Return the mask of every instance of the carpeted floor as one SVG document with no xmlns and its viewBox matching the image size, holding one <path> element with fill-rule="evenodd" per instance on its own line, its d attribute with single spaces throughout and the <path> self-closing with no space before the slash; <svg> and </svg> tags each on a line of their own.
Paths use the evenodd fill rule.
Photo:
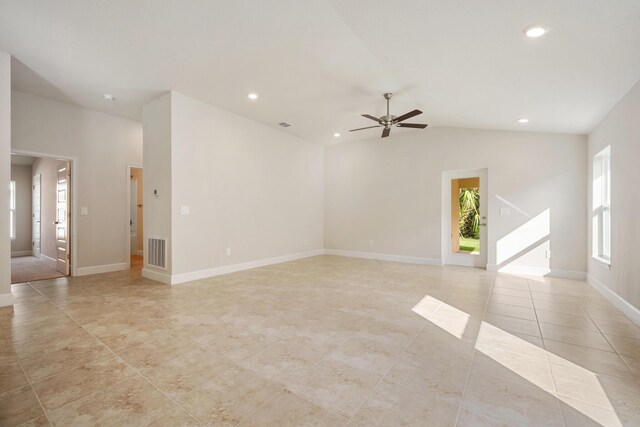
<svg viewBox="0 0 640 427">
<path fill-rule="evenodd" d="M 22 257 L 16 257 L 11 259 L 11 284 L 55 278 L 64 276 L 63 274 L 50 266 L 44 261 L 39 258 L 32 256 L 26 256 Z"/>
</svg>

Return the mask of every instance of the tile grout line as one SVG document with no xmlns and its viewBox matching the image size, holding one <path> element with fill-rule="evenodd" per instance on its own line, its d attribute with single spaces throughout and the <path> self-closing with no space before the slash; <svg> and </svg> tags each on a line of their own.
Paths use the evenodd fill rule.
<svg viewBox="0 0 640 427">
<path fill-rule="evenodd" d="M 478 340 L 480 335 L 480 330 L 475 340 L 473 354 L 471 358 L 463 392 L 461 396 L 455 421 L 453 425 L 457 426 L 459 422 L 466 393 L 468 388 L 474 361 L 478 350 L 476 348 Z M 486 311 L 489 304 L 497 276 L 497 274 L 494 274 L 490 289 L 489 296 L 485 305 L 483 315 L 483 319 L 481 319 L 481 325 L 484 321 L 484 314 L 486 314 Z"/>
<path fill-rule="evenodd" d="M 539 321 L 538 314 L 535 308 L 535 302 L 534 305 L 534 313 L 536 317 L 536 320 L 540 334 L 540 339 L 542 343 L 549 372 L 552 381 L 556 402 L 557 408 L 560 414 L 560 418 L 562 419 L 563 423 L 566 427 L 567 423 L 564 412 L 562 410 L 561 402 L 556 384 L 556 380 L 551 367 L 551 362 L 549 358 L 549 353 L 546 347 Z M 533 295 L 528 279 L 527 282 L 527 286 L 533 302 Z"/>
<path fill-rule="evenodd" d="M 53 425 L 44 406 L 41 401 L 34 388 L 31 380 L 27 374 L 22 363 L 16 353 L 16 358 L 27 380 L 27 384 L 30 388 L 43 412 L 43 413 L 50 425 Z M 14 352 L 15 354 L 15 349 L 9 340 L 9 344 Z M 22 423 L 25 424 L 38 418 L 37 417 Z M 25 386 L 23 385 L 8 391 L 16 390 L 20 388 Z"/>
<path fill-rule="evenodd" d="M 45 417 L 49 423 L 52 427 L 53 425 L 44 406 L 36 392 L 32 382 L 30 378 L 27 374 L 21 361 L 16 352 L 11 340 L 7 340 L 13 351 L 26 379 L 29 386 L 36 399 L 42 410 Z M 28 422 L 36 419 L 40 417 L 36 417 L 31 420 L 26 421 Z M 28 284 L 33 288 L 30 283 Z"/>
<path fill-rule="evenodd" d="M 589 313 L 585 310 L 586 315 L 598 330 L 605 340 L 614 351 L 618 358 L 627 369 L 634 375 L 636 374 L 634 372 L 629 365 L 624 359 L 618 350 L 616 349 L 611 341 L 601 329 L 593 319 Z M 620 337 L 630 339 L 634 339 L 629 337 L 620 336 Z M 610 334 L 609 335 L 616 336 L 618 335 Z"/>
<path fill-rule="evenodd" d="M 221 354 L 213 352 L 219 357 L 229 362 L 234 366 L 248 371 L 256 375 L 271 384 L 282 389 L 276 393 L 262 405 L 250 412 L 240 419 L 240 421 L 237 425 L 243 424 L 242 418 L 246 419 L 250 415 L 256 412 L 265 406 L 286 390 L 307 401 L 313 404 L 302 396 L 290 390 L 285 386 L 270 379 L 265 377 L 259 373 L 244 367 L 237 362 L 228 358 Z M 203 349 L 199 345 L 195 344 L 189 337 L 181 335 L 173 330 L 169 329 L 170 332 L 183 339 L 189 342 L 197 348 Z M 266 347 L 268 348 L 282 341 L 279 337 L 272 336 L 279 341 Z M 204 422 L 199 418 L 187 411 L 190 414 L 196 418 L 197 420 L 206 425 L 207 423 Z M 152 319 L 146 319 L 160 327 L 163 327 Z M 246 359 L 258 353 L 256 352 L 245 358 Z M 325 409 L 315 404 L 314 405 L 324 409 Z M 329 411 L 327 412 L 334 413 Z M 129 348 L 135 347 L 133 346 Z"/>
<path fill-rule="evenodd" d="M 383 374 L 377 384 L 373 387 L 365 400 L 349 419 L 347 425 L 350 424 L 353 419 L 361 409 L 362 409 L 373 393 L 373 392 L 382 382 L 391 371 L 400 361 L 400 357 L 405 354 L 407 349 L 412 345 L 420 334 L 426 327 L 429 321 L 428 319 L 425 319 L 425 322 L 412 339 L 403 349 L 396 359 L 392 366 Z M 441 301 L 433 312 L 434 316 L 438 310 L 445 302 Z M 454 284 L 451 290 L 453 293 L 453 291 L 458 283 L 457 281 L 455 286 Z"/>
<path fill-rule="evenodd" d="M 96 337 L 88 331 L 76 320 L 69 316 L 70 319 L 74 322 L 90 336 L 103 345 L 114 355 L 126 365 L 132 369 L 146 381 L 154 387 L 163 395 L 169 400 L 178 406 L 182 409 L 187 413 L 202 423 L 202 421 L 197 417 L 169 396 L 155 384 L 151 381 L 137 369 L 131 365 L 101 340 Z M 102 390 L 97 391 L 89 394 L 78 399 L 74 400 L 74 402 L 81 399 L 92 395 L 101 391 Z M 113 385 L 113 386 L 106 388 L 111 389 L 129 379 L 127 379 Z M 49 298 L 41 293 L 36 289 L 37 291 L 51 302 L 52 302 Z M 34 389 L 34 393 L 39 401 L 39 397 L 37 395 Z M 49 420 L 48 415 L 45 410 L 45 416 L 46 414 Z"/>
<path fill-rule="evenodd" d="M 565 395 L 558 393 L 555 383 L 555 376 L 551 370 L 552 381 L 556 390 L 556 395 L 559 406 L 561 403 L 560 395 L 586 404 L 591 405 L 610 411 L 613 409 L 611 409 L 596 403 L 588 402 L 580 398 Z M 587 311 L 582 308 L 582 304 L 580 304 L 582 310 L 590 321 L 591 321 L 605 339 L 614 350 L 614 352 L 627 368 L 632 372 L 628 365 L 624 361 L 624 360 L 604 334 L 593 320 Z M 580 347 L 598 351 L 603 351 L 609 353 L 609 352 L 591 347 L 582 346 L 578 344 L 565 343 L 561 341 L 549 339 L 552 341 L 559 342 L 566 344 L 575 345 Z M 605 374 L 595 374 L 598 376 L 604 376 L 614 378 L 619 378 L 616 376 Z M 545 347 L 545 353 L 549 362 L 549 366 L 551 369 L 551 362 L 548 357 L 549 352 Z M 566 421 L 564 413 L 560 408 L 561 415 L 566 426 Z M 582 330 L 578 328 L 570 328 L 573 329 Z M 564 326 L 563 324 L 558 326 Z"/>
<path fill-rule="evenodd" d="M 346 427 L 350 424 L 353 419 L 358 413 L 365 405 L 375 390 L 383 381 L 392 369 L 400 362 L 400 358 L 413 343 L 424 329 L 426 327 L 428 320 L 425 320 L 424 324 L 418 331 L 409 343 L 406 345 L 398 356 L 396 356 L 395 361 L 391 367 L 381 377 L 374 387 L 373 386 L 371 390 L 363 402 L 348 420 Z"/>
</svg>

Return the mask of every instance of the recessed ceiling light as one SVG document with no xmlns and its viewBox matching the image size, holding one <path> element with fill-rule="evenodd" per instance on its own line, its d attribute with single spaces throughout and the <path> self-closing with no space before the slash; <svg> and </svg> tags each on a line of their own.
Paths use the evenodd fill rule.
<svg viewBox="0 0 640 427">
<path fill-rule="evenodd" d="M 111 101 L 115 101 L 116 99 L 113 95 L 105 93 L 104 95 L 103 93 L 103 98 L 106 100 Z"/>
<path fill-rule="evenodd" d="M 340 133 L 334 133 L 334 135 L 332 136 L 336 137 L 336 138 L 341 136 Z"/>
<path fill-rule="evenodd" d="M 248 96 L 248 98 L 252 100 L 256 100 L 258 97 L 259 96 L 255 93 L 249 93 Z"/>
<path fill-rule="evenodd" d="M 522 118 L 518 119 L 518 122 L 524 124 L 528 123 L 529 121 L 529 119 L 525 118 Z"/>
<path fill-rule="evenodd" d="M 544 27 L 540 25 L 532 25 L 524 29 L 524 31 L 525 35 L 530 38 L 537 38 L 542 36 L 548 32 L 548 30 Z"/>
</svg>

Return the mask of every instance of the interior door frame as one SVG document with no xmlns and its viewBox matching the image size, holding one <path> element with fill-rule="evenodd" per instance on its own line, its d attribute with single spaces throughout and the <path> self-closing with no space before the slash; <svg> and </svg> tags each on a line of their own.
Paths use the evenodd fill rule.
<svg viewBox="0 0 640 427">
<path fill-rule="evenodd" d="M 134 168 L 144 169 L 142 165 L 134 164 L 127 164 L 126 169 L 126 176 L 125 180 L 126 192 L 126 218 L 130 218 L 131 208 L 131 169 Z M 126 240 L 127 268 L 130 269 L 131 267 L 131 246 L 130 229 L 131 228 L 127 227 Z M 138 222 L 140 219 L 138 217 Z M 143 189 L 144 192 L 144 186 Z M 143 240 L 144 243 L 144 237 Z"/>
<path fill-rule="evenodd" d="M 42 214 L 42 174 L 33 175 L 32 172 L 32 213 L 31 217 L 32 223 L 32 255 L 38 258 L 42 257 L 41 256 L 42 247 L 41 239 L 42 241 L 42 226 L 41 222 Z M 35 234 L 36 224 L 34 210 L 34 203 L 35 181 L 37 177 L 38 183 L 38 198 L 39 214 L 37 222 L 38 238 L 39 244 L 38 249 L 36 255 L 35 238 Z"/>
<path fill-rule="evenodd" d="M 442 173 L 442 259 L 443 265 L 456 265 L 482 268 L 486 269 L 488 257 L 488 222 L 486 218 L 488 211 L 488 168 L 480 168 L 476 169 L 471 169 L 444 171 Z M 456 253 L 452 253 L 451 248 L 451 180 L 456 179 L 473 178 L 480 177 L 481 223 L 487 224 L 480 227 L 480 251 L 482 256 L 470 254 Z"/>
<path fill-rule="evenodd" d="M 56 246 L 56 269 L 65 275 L 70 275 L 70 258 L 68 255 L 70 248 L 69 234 L 70 230 L 70 200 L 69 196 L 70 188 L 70 170 L 71 166 L 69 161 L 64 161 L 65 165 L 63 169 L 57 169 L 56 180 L 56 219 L 55 223 Z M 61 260 L 59 252 L 61 248 L 60 241 L 60 225 L 61 221 L 64 225 L 65 236 L 64 243 L 64 260 L 61 267 Z M 60 210 L 61 205 L 65 207 L 64 218 L 59 218 Z M 61 188 L 64 188 L 64 201 L 60 202 L 60 194 Z M 64 186 L 61 187 L 61 174 L 64 170 Z"/>
<path fill-rule="evenodd" d="M 58 154 L 11 148 L 11 153 L 21 155 L 43 158 L 50 158 L 69 162 L 69 166 L 71 169 L 71 176 L 70 174 L 71 184 L 70 188 L 71 194 L 71 209 L 69 210 L 71 214 L 70 228 L 69 233 L 71 236 L 70 248 L 71 252 L 71 263 L 70 276 L 77 276 L 78 265 L 77 260 L 78 249 L 77 220 L 79 209 L 77 201 L 78 175 L 78 158 Z"/>
</svg>

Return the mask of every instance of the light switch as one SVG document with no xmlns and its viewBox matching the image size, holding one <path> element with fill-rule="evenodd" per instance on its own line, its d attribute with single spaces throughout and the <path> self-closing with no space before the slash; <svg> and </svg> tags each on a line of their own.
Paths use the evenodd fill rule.
<svg viewBox="0 0 640 427">
<path fill-rule="evenodd" d="M 88 207 L 81 207 L 81 215 L 84 216 L 88 215 Z"/>
<path fill-rule="evenodd" d="M 189 215 L 190 213 L 190 207 L 188 206 L 181 206 L 180 211 L 182 216 L 183 215 Z"/>
<path fill-rule="evenodd" d="M 501 207 L 499 211 L 499 214 L 502 215 L 510 215 L 510 208 L 505 207 Z"/>
</svg>

